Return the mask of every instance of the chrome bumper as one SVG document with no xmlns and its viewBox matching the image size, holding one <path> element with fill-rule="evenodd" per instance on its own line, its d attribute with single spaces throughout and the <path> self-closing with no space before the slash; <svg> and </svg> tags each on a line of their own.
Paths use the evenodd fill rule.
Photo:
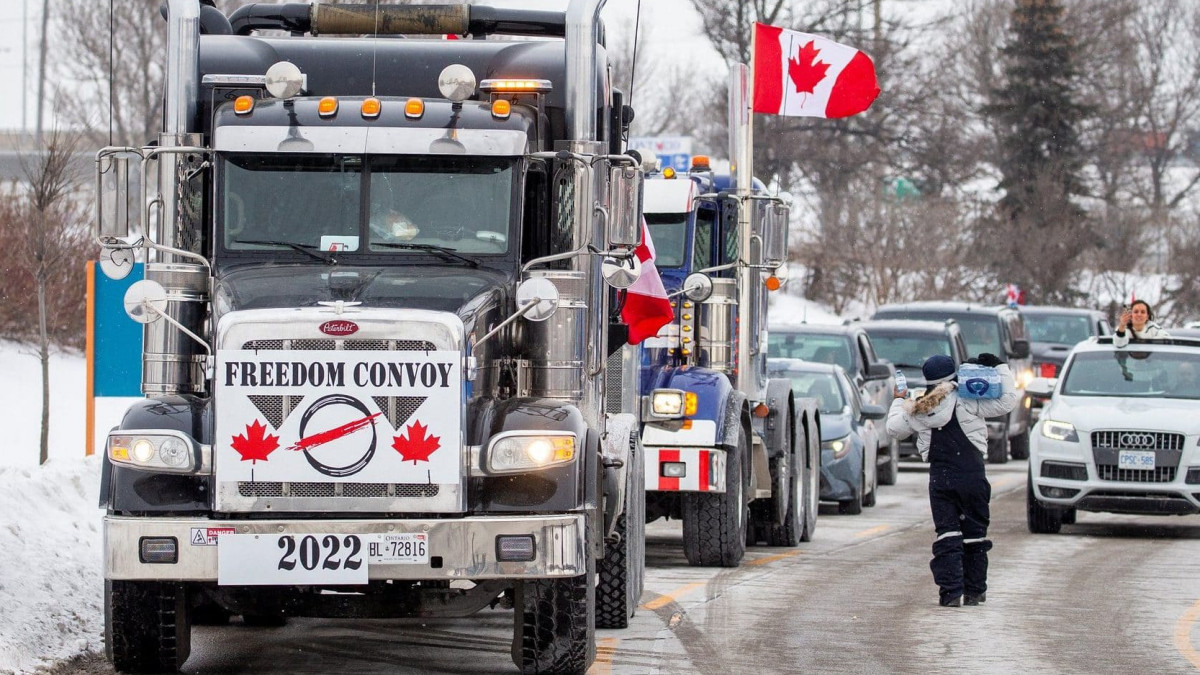
<svg viewBox="0 0 1200 675">
<path fill-rule="evenodd" d="M 104 517 L 105 578 L 120 580 L 166 580 L 216 582 L 218 577 L 218 548 L 219 536 L 205 538 L 203 534 L 217 527 L 241 534 L 338 534 L 427 533 L 431 564 L 370 564 L 368 578 L 383 580 L 492 579 L 570 577 L 585 574 L 585 518 L 583 514 L 559 514 L 542 516 L 508 516 L 401 520 L 216 520 L 196 518 Z M 495 543 L 498 535 L 534 535 L 536 555 L 531 562 L 498 562 Z M 176 564 L 153 564 L 140 562 L 139 547 L 142 537 L 175 537 L 180 555 Z"/>
</svg>

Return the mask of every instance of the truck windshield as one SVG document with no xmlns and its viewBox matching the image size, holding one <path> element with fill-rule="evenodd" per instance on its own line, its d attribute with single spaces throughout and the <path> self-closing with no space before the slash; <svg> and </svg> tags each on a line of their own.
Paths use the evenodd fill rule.
<svg viewBox="0 0 1200 675">
<path fill-rule="evenodd" d="M 680 268 L 686 264 L 687 242 L 687 227 L 688 213 L 646 213 L 645 218 L 655 250 L 655 268 Z"/>
<path fill-rule="evenodd" d="M 254 251 L 303 248 L 348 253 L 406 253 L 437 247 L 468 254 L 500 254 L 508 251 L 514 194 L 515 158 L 481 157 L 245 154 L 227 156 L 221 161 L 220 208 L 216 216 L 219 237 L 227 251 Z"/>
</svg>

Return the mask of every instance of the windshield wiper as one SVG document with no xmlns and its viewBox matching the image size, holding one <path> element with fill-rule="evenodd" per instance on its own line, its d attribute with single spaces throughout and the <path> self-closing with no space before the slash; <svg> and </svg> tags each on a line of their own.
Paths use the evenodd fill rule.
<svg viewBox="0 0 1200 675">
<path fill-rule="evenodd" d="M 480 263 L 476 260 L 458 253 L 456 249 L 447 247 L 427 244 L 419 244 L 399 242 L 376 242 L 372 245 L 384 247 L 407 250 L 426 251 L 441 255 L 445 258 L 458 260 L 467 263 L 473 268 L 479 267 Z"/>
<path fill-rule="evenodd" d="M 244 244 L 286 246 L 300 252 L 308 255 L 314 259 L 330 265 L 337 265 L 337 260 L 331 256 L 327 256 L 315 250 L 316 246 L 309 244 L 301 244 L 292 242 L 273 240 L 244 240 L 238 239 L 233 243 Z"/>
</svg>

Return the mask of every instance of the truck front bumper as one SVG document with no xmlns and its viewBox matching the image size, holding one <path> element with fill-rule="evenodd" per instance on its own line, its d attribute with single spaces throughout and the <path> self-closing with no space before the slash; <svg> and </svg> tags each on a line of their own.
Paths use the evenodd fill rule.
<svg viewBox="0 0 1200 675">
<path fill-rule="evenodd" d="M 366 520 L 217 520 L 213 519 L 106 516 L 104 520 L 105 578 L 113 580 L 161 580 L 217 582 L 220 535 L 224 533 L 282 535 L 358 535 L 424 533 L 428 536 L 429 564 L 369 564 L 368 577 L 372 580 L 436 580 L 574 577 L 586 573 L 584 514 L 555 514 L 534 516 L 449 517 L 440 519 Z M 529 562 L 504 562 L 497 560 L 498 536 L 533 536 L 535 557 Z M 175 563 L 142 563 L 140 549 L 142 538 L 175 538 L 179 557 Z"/>
<path fill-rule="evenodd" d="M 722 449 L 681 447 L 669 448 L 645 447 L 645 489 L 649 491 L 693 492 L 706 492 L 723 493 L 726 489 L 726 451 Z"/>
</svg>

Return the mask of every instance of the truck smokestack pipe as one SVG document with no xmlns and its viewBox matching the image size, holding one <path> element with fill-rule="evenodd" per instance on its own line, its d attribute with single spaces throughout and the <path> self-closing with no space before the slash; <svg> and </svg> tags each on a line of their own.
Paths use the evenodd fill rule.
<svg viewBox="0 0 1200 675">
<path fill-rule="evenodd" d="M 197 103 L 195 98 L 199 83 L 199 43 L 201 10 L 198 0 L 168 0 L 168 37 L 165 110 L 163 131 L 168 134 L 186 134 L 195 117 Z"/>
<path fill-rule="evenodd" d="M 566 13 L 566 71 L 567 119 L 572 138 L 580 140 L 594 140 L 596 135 L 596 111 L 597 107 L 595 75 L 597 62 L 597 44 L 599 15 L 607 0 L 571 0 Z"/>
<path fill-rule="evenodd" d="M 309 31 L 311 24 L 312 5 L 304 3 L 270 4 L 262 3 L 252 3 L 239 8 L 230 15 L 229 19 L 233 32 L 238 35 L 248 35 L 254 30 L 278 30 L 296 33 L 304 33 Z"/>
<path fill-rule="evenodd" d="M 332 5 L 299 3 L 279 4 L 254 3 L 240 8 L 229 17 L 233 30 L 237 35 L 248 35 L 255 30 L 277 30 L 318 35 L 433 35 L 456 34 L 488 35 L 495 34 L 561 37 L 565 36 L 565 18 L 562 12 L 463 5 L 388 5 L 350 4 Z"/>
</svg>

